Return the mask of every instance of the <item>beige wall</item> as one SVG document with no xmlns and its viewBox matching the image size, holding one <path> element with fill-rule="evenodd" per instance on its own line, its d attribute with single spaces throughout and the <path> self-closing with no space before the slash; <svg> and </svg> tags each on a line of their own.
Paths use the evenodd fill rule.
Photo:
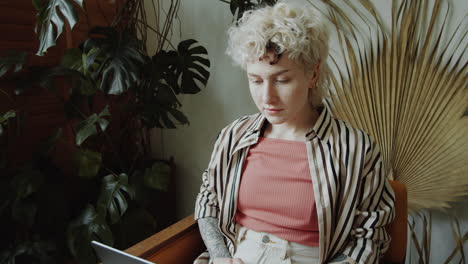
<svg viewBox="0 0 468 264">
<path fill-rule="evenodd" d="M 153 148 L 156 152 L 155 156 L 165 158 L 171 156 L 175 157 L 177 168 L 176 182 L 178 190 L 177 213 L 180 218 L 193 213 L 194 201 L 201 182 L 201 175 L 208 163 L 214 141 L 218 131 L 233 120 L 243 115 L 253 113 L 257 110 L 250 98 L 247 86 L 247 81 L 242 70 L 232 65 L 230 59 L 225 55 L 226 39 L 225 32 L 232 20 L 232 16 L 229 10 L 229 5 L 216 0 L 183 0 L 179 14 L 181 22 L 181 37 L 176 33 L 173 38 L 174 43 L 178 43 L 179 39 L 195 38 L 208 50 L 211 63 L 211 76 L 207 86 L 199 94 L 182 97 L 181 101 L 183 105 L 182 111 L 187 114 L 192 125 L 174 130 L 155 130 L 153 137 Z M 450 253 L 454 245 L 450 227 L 450 223 L 444 215 L 437 213 L 435 215 L 433 232 L 434 242 L 437 246 L 433 251 L 432 263 L 441 263 Z M 459 21 L 468 11 L 468 1 L 462 0 L 451 0 L 454 6 L 454 13 L 455 21 Z M 468 230 L 468 216 L 467 203 L 457 204 L 457 209 L 452 210 L 461 216 L 462 224 L 462 230 Z M 389 9 L 391 5 L 389 0 L 374 1 L 384 18 L 390 19 Z M 465 247 L 468 251 L 468 242 Z"/>
</svg>

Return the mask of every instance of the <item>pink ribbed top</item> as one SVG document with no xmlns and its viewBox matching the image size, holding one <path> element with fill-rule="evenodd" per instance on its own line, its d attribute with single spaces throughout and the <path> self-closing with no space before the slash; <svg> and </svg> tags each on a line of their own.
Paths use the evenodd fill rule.
<svg viewBox="0 0 468 264">
<path fill-rule="evenodd" d="M 259 232 L 267 232 L 292 242 L 318 247 L 319 245 L 318 221 L 312 183 L 310 175 L 305 142 L 293 141 L 261 137 L 256 145 L 250 148 L 243 170 L 239 191 L 238 202 L 238 207 L 235 218 L 236 222 L 246 227 Z"/>
</svg>

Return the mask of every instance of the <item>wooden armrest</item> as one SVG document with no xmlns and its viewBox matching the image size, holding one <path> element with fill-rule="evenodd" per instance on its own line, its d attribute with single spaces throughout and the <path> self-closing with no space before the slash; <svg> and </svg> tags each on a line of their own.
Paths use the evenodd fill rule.
<svg viewBox="0 0 468 264">
<path fill-rule="evenodd" d="M 126 250 L 127 253 L 134 255 L 159 264 L 192 264 L 195 258 L 204 251 L 207 250 L 199 233 L 198 224 L 195 222 L 193 214 L 192 214 L 169 227 L 142 241 Z"/>
<path fill-rule="evenodd" d="M 397 181 L 390 180 L 390 183 L 395 194 L 395 218 L 393 222 L 387 227 L 387 231 L 391 234 L 391 244 L 389 249 L 386 253 L 384 257 L 385 263 L 404 263 L 406 254 L 407 242 L 407 229 L 408 209 L 408 205 L 407 190 L 404 184 Z"/>
</svg>

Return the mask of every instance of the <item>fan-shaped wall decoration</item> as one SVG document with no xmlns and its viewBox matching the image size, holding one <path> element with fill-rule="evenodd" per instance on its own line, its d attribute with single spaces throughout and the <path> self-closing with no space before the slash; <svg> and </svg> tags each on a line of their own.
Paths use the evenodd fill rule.
<svg viewBox="0 0 468 264">
<path fill-rule="evenodd" d="M 368 0 L 353 1 L 322 1 L 329 6 L 326 15 L 334 25 L 338 35 L 340 51 L 331 57 L 338 74 L 331 79 L 333 88 L 327 96 L 330 108 L 335 116 L 367 131 L 380 146 L 389 178 L 396 179 L 407 186 L 410 210 L 450 207 L 449 203 L 468 193 L 468 118 L 463 114 L 468 109 L 467 64 L 466 52 L 468 28 L 466 24 L 466 17 L 449 33 L 447 29 L 450 11 L 450 3 L 446 1 L 435 1 L 421 0 L 417 1 L 397 0 L 392 1 L 391 29 L 386 31 L 372 3 Z M 336 61 L 343 58 L 345 67 Z"/>
</svg>

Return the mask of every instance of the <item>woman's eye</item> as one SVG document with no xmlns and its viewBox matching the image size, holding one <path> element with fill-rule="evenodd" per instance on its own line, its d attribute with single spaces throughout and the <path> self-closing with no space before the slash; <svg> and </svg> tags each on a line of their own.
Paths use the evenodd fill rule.
<svg viewBox="0 0 468 264">
<path fill-rule="evenodd" d="M 262 80 L 256 79 L 251 79 L 250 81 L 255 84 L 261 84 L 262 82 Z"/>
<path fill-rule="evenodd" d="M 284 79 L 277 79 L 276 82 L 279 83 L 286 83 L 290 80 Z"/>
</svg>

